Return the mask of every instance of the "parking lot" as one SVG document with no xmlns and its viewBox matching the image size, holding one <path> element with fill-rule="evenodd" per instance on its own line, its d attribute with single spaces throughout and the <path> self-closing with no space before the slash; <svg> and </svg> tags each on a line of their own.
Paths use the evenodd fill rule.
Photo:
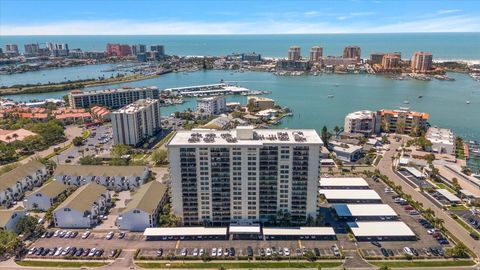
<svg viewBox="0 0 480 270">
<path fill-rule="evenodd" d="M 462 218 L 464 222 L 468 223 L 471 227 L 476 229 L 477 232 L 480 232 L 480 216 L 477 214 L 472 213 L 472 211 L 468 210 L 449 210 L 453 213 L 457 215 L 461 218 Z"/>
</svg>

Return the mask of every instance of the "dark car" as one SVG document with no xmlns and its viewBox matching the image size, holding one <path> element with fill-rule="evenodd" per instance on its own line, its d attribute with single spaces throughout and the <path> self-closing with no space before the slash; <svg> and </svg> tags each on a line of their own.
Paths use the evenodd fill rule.
<svg viewBox="0 0 480 270">
<path fill-rule="evenodd" d="M 50 249 L 49 248 L 45 248 L 41 254 L 41 256 L 46 256 L 50 251 Z"/>
<path fill-rule="evenodd" d="M 260 256 L 263 256 L 261 257 L 265 256 L 265 252 L 264 248 L 260 248 L 259 251 Z"/>
<path fill-rule="evenodd" d="M 117 253 L 117 249 L 115 249 L 111 251 L 109 257 L 113 258 L 113 256 L 114 258 Z"/>
<path fill-rule="evenodd" d="M 76 238 L 76 237 L 78 234 L 78 232 L 74 231 L 76 232 L 73 232 L 70 236 L 70 238 Z"/>
<path fill-rule="evenodd" d="M 49 253 L 49 256 L 53 256 L 57 250 L 57 247 L 55 247 L 51 249 Z"/>
<path fill-rule="evenodd" d="M 317 257 L 321 255 L 320 252 L 321 251 L 317 248 L 314 248 L 313 250 L 316 257 L 317 255 Z"/>
<path fill-rule="evenodd" d="M 250 246 L 248 246 L 247 249 L 247 256 L 249 257 L 253 257 L 253 248 Z"/>
<path fill-rule="evenodd" d="M 46 238 L 51 238 L 53 236 L 54 232 L 52 231 L 48 231 L 50 232 L 47 232 Z"/>
<path fill-rule="evenodd" d="M 296 249 L 296 256 L 299 257 L 303 255 L 302 252 L 302 250 L 300 249 Z"/>
<path fill-rule="evenodd" d="M 235 256 L 235 250 L 232 246 L 229 250 L 229 256 Z"/>
<path fill-rule="evenodd" d="M 470 236 L 475 240 L 479 240 L 480 239 L 477 233 L 473 232 L 469 234 L 471 235 Z"/>
<path fill-rule="evenodd" d="M 391 255 L 393 258 L 394 254 L 393 250 L 389 249 L 387 249 L 387 251 L 390 257 Z"/>
<path fill-rule="evenodd" d="M 119 239 L 123 239 L 125 236 L 125 232 L 120 232 L 118 238 Z"/>
<path fill-rule="evenodd" d="M 163 255 L 163 249 L 161 248 L 160 247 L 157 251 L 157 256 L 160 257 Z"/>
<path fill-rule="evenodd" d="M 412 252 L 414 255 L 415 256 L 419 256 L 419 254 L 415 248 L 412 247 L 410 248 Z"/>
<path fill-rule="evenodd" d="M 378 247 L 382 247 L 382 245 L 377 241 L 373 241 L 370 243 Z"/>
<path fill-rule="evenodd" d="M 84 250 L 82 249 L 84 248 L 80 248 L 76 251 L 75 256 L 77 256 L 78 257 L 82 255 Z"/>
<path fill-rule="evenodd" d="M 89 252 L 90 252 L 90 248 L 86 248 L 83 253 L 82 256 L 84 257 L 88 256 Z"/>
<path fill-rule="evenodd" d="M 95 254 L 96 257 L 99 257 L 103 255 L 104 251 L 103 249 L 99 249 L 101 250 L 97 250 Z"/>
<path fill-rule="evenodd" d="M 68 254 L 66 255 L 70 255 L 74 256 L 77 251 L 77 248 L 76 247 L 72 247 Z"/>
<path fill-rule="evenodd" d="M 389 257 L 389 255 L 386 249 L 385 248 L 381 248 L 381 251 L 384 257 Z"/>
<path fill-rule="evenodd" d="M 40 256 L 44 250 L 44 249 L 45 248 L 41 247 L 36 251 L 35 255 Z"/>
</svg>

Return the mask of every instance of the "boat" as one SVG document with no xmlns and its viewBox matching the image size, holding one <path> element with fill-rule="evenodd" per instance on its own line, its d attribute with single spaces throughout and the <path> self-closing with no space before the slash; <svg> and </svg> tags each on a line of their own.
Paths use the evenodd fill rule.
<svg viewBox="0 0 480 270">
<path fill-rule="evenodd" d="M 334 98 L 334 95 L 328 95 L 328 98 Z"/>
<path fill-rule="evenodd" d="M 421 95 L 419 95 L 418 98 L 423 98 L 423 96 Z"/>
<path fill-rule="evenodd" d="M 469 102 L 467 99 L 466 104 L 470 104 L 470 100 Z"/>
<path fill-rule="evenodd" d="M 338 87 L 340 85 L 337 83 L 336 82 L 335 87 Z"/>
<path fill-rule="evenodd" d="M 402 102 L 405 104 L 409 104 L 411 102 L 407 101 Z"/>
</svg>

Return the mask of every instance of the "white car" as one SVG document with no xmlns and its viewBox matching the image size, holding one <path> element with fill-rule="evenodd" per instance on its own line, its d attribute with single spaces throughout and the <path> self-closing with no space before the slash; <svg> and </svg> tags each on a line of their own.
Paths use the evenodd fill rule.
<svg viewBox="0 0 480 270">
<path fill-rule="evenodd" d="M 184 256 L 186 256 L 188 252 L 186 248 L 183 248 L 181 251 L 181 255 Z"/>
<path fill-rule="evenodd" d="M 217 248 L 212 248 L 211 252 L 211 256 L 213 257 L 217 256 Z"/>
<path fill-rule="evenodd" d="M 70 251 L 70 247 L 68 246 L 62 251 L 61 255 L 63 256 L 68 255 L 66 254 Z"/>
<path fill-rule="evenodd" d="M 193 251 L 192 255 L 194 256 L 198 256 L 199 254 L 199 252 L 197 248 L 196 247 Z"/>
<path fill-rule="evenodd" d="M 56 230 L 53 235 L 53 237 L 58 237 L 60 232 L 60 230 Z"/>
<path fill-rule="evenodd" d="M 85 239 L 89 237 L 90 233 L 91 232 L 87 230 L 87 231 L 84 232 L 82 236 L 82 239 Z"/>
<path fill-rule="evenodd" d="M 89 257 L 93 257 L 95 254 L 97 250 L 96 248 L 92 248 L 89 253 L 88 256 Z"/>
<path fill-rule="evenodd" d="M 29 249 L 28 254 L 29 255 L 31 255 L 37 251 L 37 248 L 35 247 L 33 247 Z"/>
<path fill-rule="evenodd" d="M 72 233 L 71 231 L 67 231 L 64 236 L 64 238 L 69 238 Z"/>
<path fill-rule="evenodd" d="M 199 256 L 202 256 L 204 253 L 204 249 L 203 248 L 199 250 Z"/>
<path fill-rule="evenodd" d="M 286 256 L 290 256 L 290 250 L 288 248 L 284 248 L 284 255 Z"/>
<path fill-rule="evenodd" d="M 217 256 L 222 256 L 223 254 L 222 255 L 223 249 L 222 248 L 218 248 L 217 251 Z"/>
<path fill-rule="evenodd" d="M 408 247 L 404 247 L 403 250 L 404 253 L 410 256 L 414 256 L 414 255 L 410 248 Z"/>
<path fill-rule="evenodd" d="M 109 240 L 111 240 L 113 238 L 114 234 L 114 232 L 110 231 L 112 232 L 110 232 L 106 235 L 106 239 Z"/>
<path fill-rule="evenodd" d="M 54 256 L 60 256 L 61 252 L 62 254 L 63 248 L 61 247 L 59 247 L 55 253 Z"/>
<path fill-rule="evenodd" d="M 271 256 L 272 255 L 272 251 L 271 248 L 266 248 L 266 256 Z"/>
</svg>

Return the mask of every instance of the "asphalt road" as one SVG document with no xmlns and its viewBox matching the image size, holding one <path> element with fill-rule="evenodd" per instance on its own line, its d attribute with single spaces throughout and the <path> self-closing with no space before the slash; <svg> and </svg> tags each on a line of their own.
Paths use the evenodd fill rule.
<svg viewBox="0 0 480 270">
<path fill-rule="evenodd" d="M 474 252 L 480 258 L 480 242 L 475 240 L 469 236 L 469 233 L 465 229 L 449 216 L 447 212 L 439 208 L 428 199 L 418 190 L 417 190 L 397 176 L 392 169 L 392 161 L 391 157 L 397 152 L 395 150 L 401 146 L 402 142 L 396 142 L 395 140 L 391 140 L 393 144 L 390 144 L 390 150 L 386 152 L 383 158 L 377 166 L 381 173 L 385 175 L 397 185 L 401 186 L 404 192 L 411 195 L 413 199 L 423 204 L 423 208 L 431 208 L 435 213 L 436 217 L 443 219 L 445 228 L 453 234 L 463 243 Z"/>
</svg>

